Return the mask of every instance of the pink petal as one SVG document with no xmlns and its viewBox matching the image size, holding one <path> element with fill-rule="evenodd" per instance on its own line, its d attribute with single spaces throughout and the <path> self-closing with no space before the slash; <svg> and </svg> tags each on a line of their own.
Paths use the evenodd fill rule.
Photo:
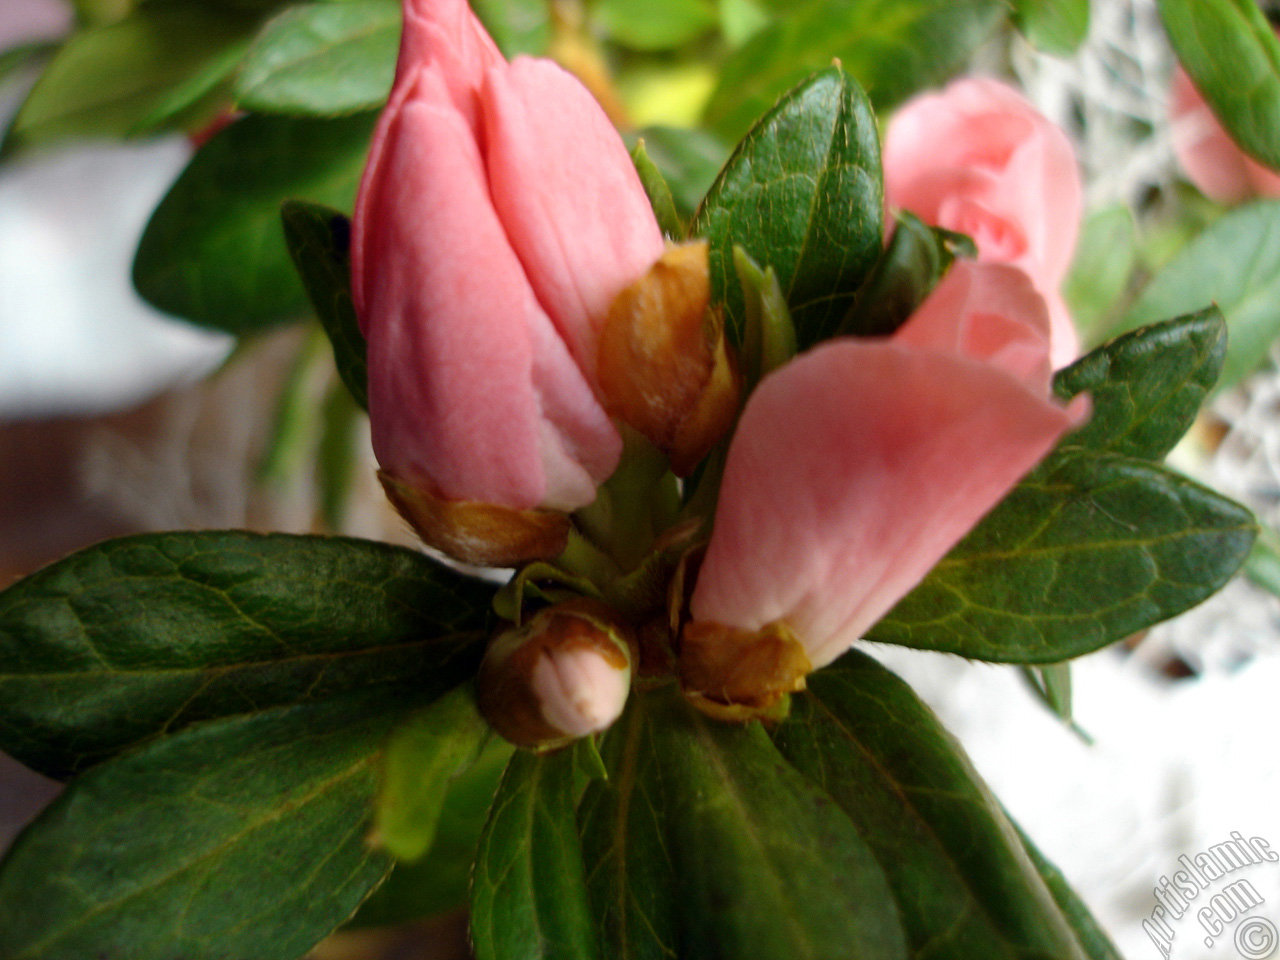
<svg viewBox="0 0 1280 960">
<path fill-rule="evenodd" d="M 899 343 L 841 340 L 818 347 L 767 377 L 750 398 L 731 447 L 712 538 L 691 600 L 693 617 L 754 631 L 775 620 L 785 620 L 805 645 L 815 667 L 831 662 L 893 606 L 1053 445 L 1077 418 L 998 369 L 978 361 Z"/>
<path fill-rule="evenodd" d="M 506 70 L 490 70 L 484 90 L 486 159 L 493 203 L 544 309 L 551 317 L 590 380 L 594 381 L 598 331 L 615 296 L 648 269 L 664 250 L 663 237 L 622 140 L 592 96 L 576 79 L 550 61 L 519 58 Z"/>
<path fill-rule="evenodd" d="M 375 452 L 384 469 L 404 483 L 425 482 L 446 499 L 475 500 L 523 509 L 541 505 L 572 509 L 593 500 L 595 483 L 607 476 L 620 453 L 620 440 L 538 303 L 491 207 L 481 159 L 465 119 L 451 105 L 439 79 L 426 72 L 424 93 L 403 105 L 388 124 L 379 178 L 367 187 L 364 257 L 378 268 L 365 279 L 362 314 L 369 341 L 370 407 Z"/>
</svg>

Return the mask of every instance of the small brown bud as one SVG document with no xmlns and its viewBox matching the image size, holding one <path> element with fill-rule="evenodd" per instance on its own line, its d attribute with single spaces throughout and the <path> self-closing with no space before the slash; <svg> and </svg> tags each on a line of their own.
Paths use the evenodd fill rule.
<svg viewBox="0 0 1280 960">
<path fill-rule="evenodd" d="M 769 714 L 786 694 L 804 689 L 806 677 L 813 669 L 804 647 L 785 624 L 779 621 L 767 625 L 759 631 L 743 630 L 712 622 L 694 621 L 686 624 L 682 633 L 679 655 L 680 680 L 685 697 L 706 714 L 723 719 L 742 720 Z"/>
</svg>

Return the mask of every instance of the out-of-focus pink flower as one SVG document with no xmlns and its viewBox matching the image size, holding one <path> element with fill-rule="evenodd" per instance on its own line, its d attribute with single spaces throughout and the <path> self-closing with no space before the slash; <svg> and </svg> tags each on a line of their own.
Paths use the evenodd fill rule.
<svg viewBox="0 0 1280 960">
<path fill-rule="evenodd" d="M 369 350 L 369 397 L 374 449 L 386 478 L 436 501 L 479 503 L 517 511 L 574 509 L 589 503 L 620 457 L 621 439 L 594 394 L 597 335 L 616 294 L 643 274 L 664 249 L 662 236 L 624 145 L 598 105 L 576 79 L 549 61 L 521 58 L 507 64 L 464 0 L 405 0 L 403 40 L 393 93 L 379 123 L 356 205 L 352 242 L 353 298 Z"/>
<path fill-rule="evenodd" d="M 34 42 L 55 39 L 66 33 L 72 25 L 72 8 L 66 0 L 5 0 L 0 13 L 0 51 Z"/>
<path fill-rule="evenodd" d="M 1086 400 L 1064 408 L 1049 398 L 1049 320 L 1045 304 L 1024 273 L 1013 267 L 959 261 L 907 324 L 890 339 L 840 339 L 820 345 L 768 376 L 751 396 L 731 444 L 713 531 L 692 597 L 681 657 L 696 660 L 704 697 L 732 701 L 755 681 L 739 674 L 718 682 L 714 670 L 735 660 L 724 651 L 762 634 L 775 652 L 779 633 L 799 642 L 812 669 L 838 658 L 922 578 L 1088 410 Z M 782 655 L 767 656 L 770 668 Z"/>
<path fill-rule="evenodd" d="M 886 201 L 889 207 L 908 210 L 930 224 L 970 235 L 975 240 L 981 261 L 1013 264 L 1026 272 L 1048 304 L 1053 331 L 1051 357 L 1054 367 L 1067 365 L 1079 352 L 1079 339 L 1059 290 L 1070 266 L 1082 214 L 1082 185 L 1073 149 L 1065 134 L 1045 118 L 1015 89 L 988 78 L 968 78 L 955 81 L 940 92 L 917 96 L 899 109 L 888 125 L 883 154 Z"/>
<path fill-rule="evenodd" d="M 1190 181 L 1208 197 L 1226 203 L 1235 203 L 1253 196 L 1280 196 L 1280 175 L 1251 158 L 1239 148 L 1219 122 L 1185 71 L 1180 66 L 1175 69 L 1170 92 L 1170 115 L 1175 155 Z"/>
</svg>

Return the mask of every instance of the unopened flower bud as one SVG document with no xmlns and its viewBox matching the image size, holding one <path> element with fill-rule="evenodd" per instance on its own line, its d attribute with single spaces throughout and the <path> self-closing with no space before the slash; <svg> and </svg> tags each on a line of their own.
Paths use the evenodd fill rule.
<svg viewBox="0 0 1280 960">
<path fill-rule="evenodd" d="M 630 689 L 632 658 L 625 625 L 610 608 L 591 600 L 575 600 L 543 610 L 524 624 L 497 635 L 490 644 L 477 678 L 478 703 L 483 714 L 498 733 L 518 746 L 540 750 L 551 749 L 609 727 L 620 716 Z"/>
<path fill-rule="evenodd" d="M 740 388 L 739 377 L 725 343 L 722 313 L 710 307 L 709 254 L 705 240 L 669 247 L 643 277 L 623 290 L 613 302 L 600 336 L 598 374 L 600 391 L 608 411 L 640 432 L 670 458 L 672 469 L 678 476 L 686 476 L 730 428 L 737 413 Z"/>
</svg>

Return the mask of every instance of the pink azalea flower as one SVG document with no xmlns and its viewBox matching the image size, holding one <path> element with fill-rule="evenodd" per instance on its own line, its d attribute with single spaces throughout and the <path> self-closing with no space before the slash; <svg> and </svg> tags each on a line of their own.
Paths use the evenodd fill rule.
<svg viewBox="0 0 1280 960">
<path fill-rule="evenodd" d="M 1049 397 L 1049 319 L 1046 306 L 1023 272 L 1012 267 L 957 261 L 937 289 L 897 334 L 887 339 L 840 339 L 819 345 L 767 377 L 750 397 L 731 445 L 712 536 L 690 601 L 694 628 L 703 621 L 753 633 L 781 623 L 802 646 L 813 669 L 838 658 L 926 574 L 1087 412 L 1085 400 L 1064 408 Z"/>
<path fill-rule="evenodd" d="M 968 78 L 955 81 L 940 92 L 917 96 L 899 109 L 888 124 L 883 153 L 886 201 L 889 207 L 908 210 L 929 224 L 968 234 L 975 240 L 982 262 L 1015 264 L 1028 275 L 1048 304 L 1053 330 L 1051 358 L 1055 367 L 1067 365 L 1079 352 L 1079 339 L 1059 290 L 1071 263 L 1082 213 L 1082 185 L 1073 149 L 1065 134 L 1045 118 L 1017 90 L 988 78 Z"/>
</svg>

